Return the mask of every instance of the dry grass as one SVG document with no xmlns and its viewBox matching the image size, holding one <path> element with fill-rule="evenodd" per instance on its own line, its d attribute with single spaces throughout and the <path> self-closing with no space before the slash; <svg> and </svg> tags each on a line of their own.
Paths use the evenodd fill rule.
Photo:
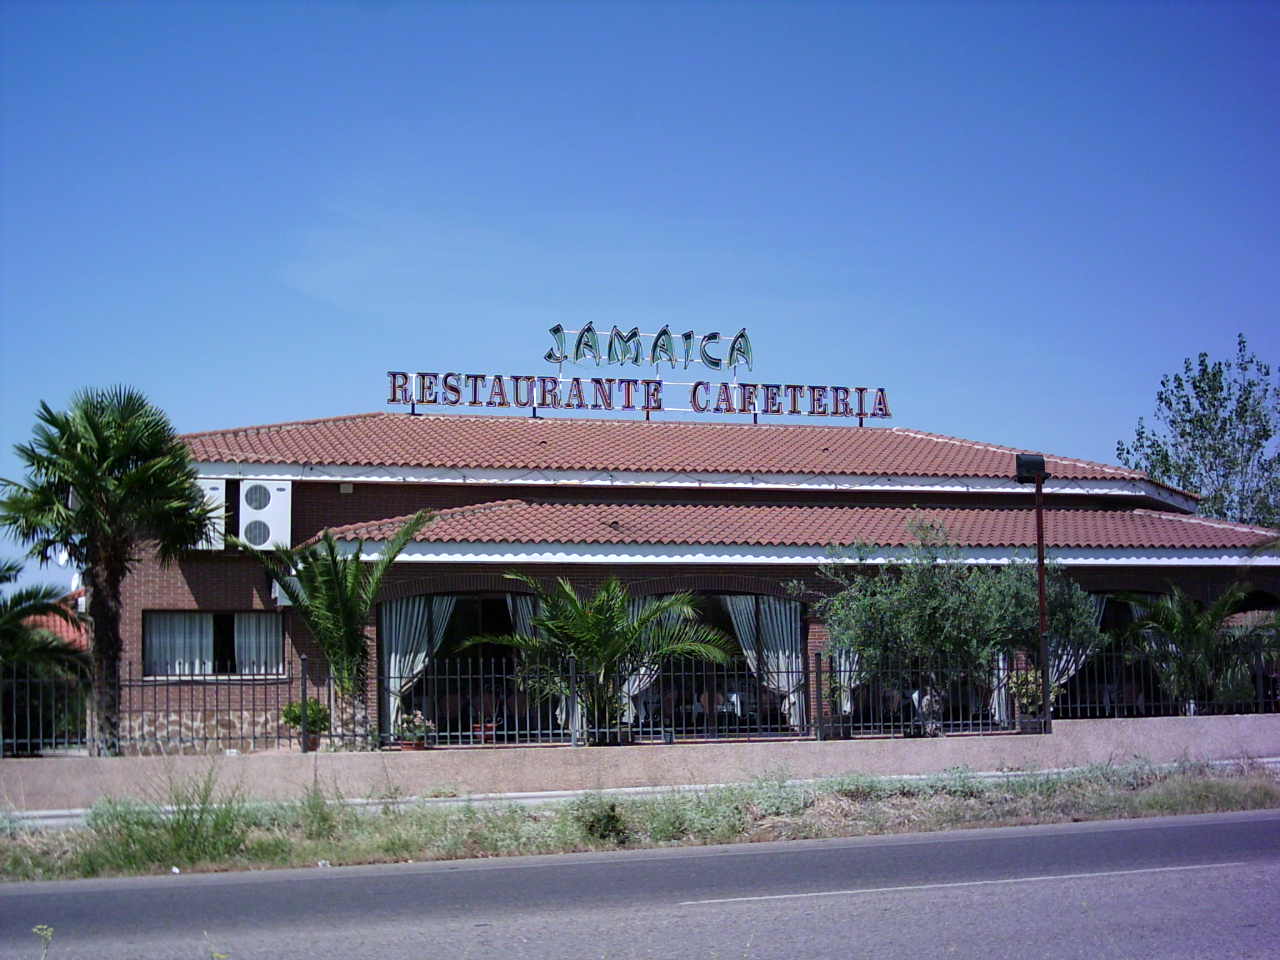
<svg viewBox="0 0 1280 960">
<path fill-rule="evenodd" d="M 1160 769 L 1142 763 L 1092 768 L 1056 776 L 1037 775 L 1005 780 L 981 780 L 961 770 L 926 780 L 893 780 L 854 775 L 801 786 L 787 784 L 783 775 L 701 793 L 625 799 L 593 794 L 572 802 L 533 808 L 513 805 L 394 806 L 381 813 L 360 812 L 315 788 L 290 804 L 251 805 L 233 793 L 219 792 L 211 777 L 171 788 L 172 817 L 152 806 L 108 801 L 95 807 L 84 830 L 37 832 L 10 830 L 0 837 L 0 876 L 14 880 L 185 871 L 469 858 L 625 848 L 849 836 L 1280 807 L 1280 785 L 1265 770 L 1247 765 L 1226 769 L 1189 765 Z"/>
</svg>

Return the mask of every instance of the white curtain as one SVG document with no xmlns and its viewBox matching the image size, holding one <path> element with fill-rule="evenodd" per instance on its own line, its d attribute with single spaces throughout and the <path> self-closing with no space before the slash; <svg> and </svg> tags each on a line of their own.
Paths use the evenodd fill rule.
<svg viewBox="0 0 1280 960">
<path fill-rule="evenodd" d="M 851 713 L 854 705 L 854 691 L 859 681 L 860 658 L 856 652 L 846 647 L 838 647 L 831 650 L 830 659 L 833 682 L 839 685 L 840 697 L 839 706 L 842 713 Z"/>
<path fill-rule="evenodd" d="M 535 598 L 529 594 L 507 593 L 506 598 L 506 603 L 514 632 L 521 635 L 530 636 L 533 632 L 533 620 L 535 613 Z"/>
<path fill-rule="evenodd" d="M 144 676 L 209 675 L 213 670 L 213 619 L 211 614 L 191 613 L 156 612 L 145 615 L 144 660 Z"/>
<path fill-rule="evenodd" d="M 586 736 L 587 717 L 575 695 L 561 699 L 556 706 L 555 713 L 556 722 L 560 724 L 561 728 L 570 731 L 571 737 L 575 743 Z M 568 671 L 568 664 L 562 663 L 557 665 L 559 669 Z M 533 598 L 528 598 L 532 606 Z"/>
<path fill-rule="evenodd" d="M 623 686 L 624 701 L 623 705 L 623 721 L 629 723 L 641 719 L 640 702 L 644 694 L 657 680 L 661 672 L 659 663 L 648 663 L 643 665 L 625 680 Z M 656 597 L 632 597 L 629 602 L 630 614 L 634 620 L 646 604 Z M 668 613 L 660 622 L 665 624 L 677 622 L 679 618 L 675 613 Z"/>
<path fill-rule="evenodd" d="M 1060 643 L 1051 658 L 1050 675 L 1050 685 L 1057 686 L 1064 684 L 1082 668 L 1090 650 L 1068 643 Z M 1093 605 L 1094 627 L 1100 626 L 1105 610 L 1107 599 L 1106 594 L 1091 594 L 1090 598 Z"/>
<path fill-rule="evenodd" d="M 380 625 L 382 640 L 382 670 L 384 681 L 384 731 L 395 731 L 402 709 L 401 698 L 405 690 L 411 687 L 425 669 L 431 656 L 441 645 L 457 601 L 456 595 L 419 595 L 381 604 Z"/>
<path fill-rule="evenodd" d="M 1091 597 L 1094 607 L 1094 628 L 1100 628 L 1109 599 L 1106 594 L 1092 594 Z"/>
<path fill-rule="evenodd" d="M 283 668 L 281 615 L 274 613 L 236 613 L 234 620 L 234 634 L 236 671 L 241 674 L 280 674 Z"/>
<path fill-rule="evenodd" d="M 1004 725 L 1009 722 L 1009 698 L 1008 683 L 1010 674 L 1008 656 L 1004 653 L 1000 653 L 995 663 L 990 707 L 993 720 L 996 724 Z"/>
<path fill-rule="evenodd" d="M 780 696 L 782 708 L 792 726 L 799 729 L 805 725 L 806 715 L 803 687 L 805 675 L 800 602 L 767 596 L 739 595 L 725 595 L 720 598 L 731 619 L 749 667 L 766 687 Z M 759 612 L 758 630 L 755 620 L 757 608 Z"/>
</svg>

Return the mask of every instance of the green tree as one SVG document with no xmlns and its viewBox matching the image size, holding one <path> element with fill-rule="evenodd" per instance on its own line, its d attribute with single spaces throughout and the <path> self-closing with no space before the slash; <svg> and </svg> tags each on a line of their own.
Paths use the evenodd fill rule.
<svg viewBox="0 0 1280 960">
<path fill-rule="evenodd" d="M 1274 526 L 1280 522 L 1280 384 L 1272 375 L 1272 368 L 1248 351 L 1244 334 L 1238 335 L 1236 359 L 1210 362 L 1207 352 L 1199 354 L 1198 360 L 1184 359 L 1183 373 L 1163 376 L 1156 398 L 1155 427 L 1140 417 L 1132 444 L 1117 443 L 1117 457 L 1123 465 L 1144 471 L 1155 480 L 1201 494 L 1200 514 L 1240 522 Z"/>
<path fill-rule="evenodd" d="M 52 733 L 56 736 L 60 723 L 84 714 L 82 697 L 91 662 L 86 652 L 63 640 L 48 630 L 32 625 L 33 619 L 51 617 L 78 624 L 82 619 L 64 600 L 62 592 L 55 587 L 41 585 L 18 589 L 0 598 L 0 747 L 9 739 L 17 743 L 35 738 L 36 743 L 27 743 L 28 748 L 37 747 L 40 739 Z M 0 586 L 14 583 L 22 567 L 18 561 L 0 561 Z"/>
<path fill-rule="evenodd" d="M 856 653 L 859 675 L 904 689 L 943 685 L 950 679 L 966 678 L 980 687 L 989 680 L 999 655 L 1022 651 L 1034 661 L 1039 657 L 1039 607 L 1036 565 L 1028 561 L 974 569 L 966 566 L 943 526 L 916 521 L 907 527 L 914 542 L 903 561 L 868 571 L 866 563 L 873 550 L 862 544 L 845 553 L 859 562 L 825 564 L 820 572 L 837 590 L 817 601 L 815 608 L 827 627 L 833 649 Z M 1051 562 L 1046 571 L 1051 681 L 1056 684 L 1073 672 L 1105 640 L 1097 626 L 1092 598 Z"/>
<path fill-rule="evenodd" d="M 1187 713 L 1197 711 L 1197 704 L 1219 700 L 1225 687 L 1238 686 L 1242 675 L 1247 678 L 1251 664 L 1259 657 L 1275 653 L 1274 635 L 1264 630 L 1236 630 L 1226 628 L 1227 619 L 1239 610 L 1247 593 L 1247 587 L 1235 583 L 1209 604 L 1203 604 L 1177 586 L 1154 601 L 1142 594 L 1125 597 L 1140 613 L 1130 628 L 1138 650 L 1150 663 L 1168 692 Z"/>
<path fill-rule="evenodd" d="M 677 593 L 647 600 L 636 606 L 626 588 L 615 577 L 605 581 L 592 596 L 583 599 L 566 579 L 559 579 L 551 589 L 525 574 L 507 573 L 507 578 L 525 583 L 535 592 L 537 611 L 532 620 L 532 633 L 473 637 L 470 644 L 495 643 L 518 649 L 524 653 L 523 679 L 537 695 L 568 698 L 575 694 L 588 727 L 598 731 L 610 728 L 620 720 L 624 704 L 624 687 L 629 677 L 659 669 L 664 658 L 683 657 L 719 663 L 727 662 L 735 642 L 718 629 L 699 622 L 692 593 Z M 565 672 L 571 662 L 577 674 L 576 689 Z"/>
<path fill-rule="evenodd" d="M 0 598 L 0 665 L 21 665 L 36 670 L 51 670 L 78 674 L 87 670 L 91 663 L 87 653 L 61 639 L 49 631 L 30 625 L 33 619 L 52 616 L 71 624 L 79 624 L 82 618 L 65 602 L 61 591 L 53 586 L 38 585 L 19 589 Z M 21 563 L 11 560 L 0 561 L 0 585 L 13 584 L 21 570 Z"/>
<path fill-rule="evenodd" d="M 984 629 L 1002 650 L 1008 653 L 1022 651 L 1038 666 L 1040 648 L 1038 575 L 1036 565 L 1028 561 L 982 568 L 973 571 L 971 582 L 976 602 L 985 613 Z M 1094 598 L 1071 579 L 1059 565 L 1050 561 L 1046 563 L 1046 599 L 1049 633 L 1050 682 L 1054 687 L 1062 684 L 1081 667 L 1085 660 L 1108 641 L 1100 628 Z"/>
<path fill-rule="evenodd" d="M 197 484 L 188 449 L 176 435 L 167 416 L 133 388 L 118 386 L 76 392 L 67 411 L 55 411 L 42 401 L 32 441 L 14 447 L 27 472 L 25 481 L 0 480 L 0 525 L 21 541 L 42 564 L 61 551 L 82 568 L 92 628 L 92 650 L 97 727 L 95 749 L 110 754 L 119 748 L 119 686 L 121 587 L 127 575 L 144 557 L 153 555 L 166 565 L 211 534 L 215 517 Z"/>
<path fill-rule="evenodd" d="M 922 670 L 934 671 L 944 664 L 957 671 L 982 671 L 990 666 L 999 647 L 989 625 L 988 612 L 960 555 L 941 525 L 913 521 L 907 526 L 913 542 L 904 560 L 868 571 L 867 563 L 873 548 L 859 544 L 842 554 L 857 561 L 856 565 L 833 563 L 822 565 L 821 574 L 836 590 L 818 600 L 814 607 L 826 625 L 834 647 L 857 653 L 861 671 L 910 689 L 930 678 L 920 676 Z"/>
<path fill-rule="evenodd" d="M 330 531 L 325 530 L 316 544 L 292 549 L 280 543 L 262 552 L 231 535 L 228 542 L 255 555 L 302 619 L 327 660 L 333 685 L 343 702 L 339 720 L 342 731 L 360 733 L 367 720 L 368 641 L 366 634 L 384 577 L 411 540 L 434 516 L 429 510 L 422 510 L 410 517 L 386 543 L 376 561 L 361 561 L 364 543 L 358 540 L 350 551 L 344 551 Z"/>
</svg>

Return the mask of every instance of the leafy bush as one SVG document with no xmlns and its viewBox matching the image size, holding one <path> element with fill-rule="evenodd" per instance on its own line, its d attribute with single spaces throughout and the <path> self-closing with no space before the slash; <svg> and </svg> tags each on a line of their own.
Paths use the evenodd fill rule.
<svg viewBox="0 0 1280 960">
<path fill-rule="evenodd" d="M 652 841 L 658 843 L 667 843 L 683 839 L 689 833 L 689 820 L 687 814 L 687 801 L 679 797 L 660 799 L 649 806 L 647 819 L 649 836 Z"/>
<path fill-rule="evenodd" d="M 874 548 L 861 544 L 834 554 L 859 563 L 824 563 L 819 573 L 835 590 L 817 599 L 814 608 L 828 629 L 832 650 L 856 653 L 856 676 L 834 679 L 847 688 L 872 677 L 905 691 L 940 683 L 942 671 L 988 677 L 1000 655 L 1027 650 L 1035 659 L 1039 650 L 1037 567 L 1031 560 L 992 567 L 969 568 L 943 526 L 920 516 L 906 523 L 911 546 L 904 562 L 888 564 L 869 574 L 865 565 Z M 1095 622 L 1093 599 L 1051 561 L 1046 568 L 1051 664 L 1066 656 L 1081 661 L 1105 641 Z"/>
<path fill-rule="evenodd" d="M 282 721 L 289 727 L 301 730 L 305 733 L 319 733 L 330 729 L 331 715 L 328 707 L 316 700 L 306 700 L 305 718 L 303 704 L 298 702 L 291 702 L 284 707 L 281 712 Z M 304 718 L 307 728 L 303 731 Z"/>
<path fill-rule="evenodd" d="M 584 835 L 593 840 L 612 842 L 622 846 L 628 841 L 630 834 L 629 827 L 618 809 L 617 803 L 597 794 L 589 794 L 572 802 L 569 809 L 571 817 L 578 825 Z"/>
</svg>

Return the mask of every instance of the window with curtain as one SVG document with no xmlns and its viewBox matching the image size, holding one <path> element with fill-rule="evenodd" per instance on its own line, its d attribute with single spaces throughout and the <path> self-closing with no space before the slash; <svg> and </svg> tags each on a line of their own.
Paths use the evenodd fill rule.
<svg viewBox="0 0 1280 960">
<path fill-rule="evenodd" d="M 249 676 L 278 675 L 283 673 L 283 635 L 281 614 L 268 612 L 224 613 L 171 612 L 144 612 L 143 625 L 143 648 L 144 676 Z"/>
</svg>

